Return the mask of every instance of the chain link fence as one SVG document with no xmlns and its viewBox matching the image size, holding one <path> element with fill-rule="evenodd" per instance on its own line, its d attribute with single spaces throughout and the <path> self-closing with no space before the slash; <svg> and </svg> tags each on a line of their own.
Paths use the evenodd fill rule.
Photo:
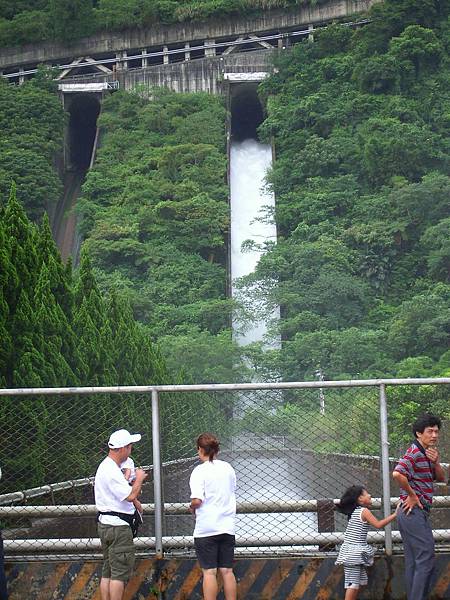
<svg viewBox="0 0 450 600">
<path fill-rule="evenodd" d="M 449 379 L 417 380 L 415 385 L 399 385 L 402 381 L 338 382 L 312 382 L 306 383 L 100 388 L 64 390 L 1 390 L 3 442 L 0 463 L 4 475 L 0 483 L 0 516 L 7 555 L 90 555 L 99 553 L 92 480 L 97 466 L 106 455 L 109 433 L 123 427 L 142 434 L 142 441 L 134 446 L 132 456 L 136 464 L 150 468 L 150 476 L 142 491 L 145 516 L 136 544 L 143 555 L 193 555 L 193 519 L 188 511 L 190 474 L 197 462 L 195 440 L 202 431 L 214 432 L 221 441 L 220 457 L 233 465 L 237 475 L 237 553 L 243 555 L 293 555 L 336 550 L 347 521 L 335 511 L 335 502 L 349 485 L 364 484 L 375 499 L 375 514 L 390 511 L 398 491 L 389 476 L 396 460 L 411 442 L 410 417 L 430 397 L 434 406 L 448 407 Z M 436 486 L 436 507 L 431 513 L 439 548 L 450 544 L 450 498 L 447 485 Z M 400 537 L 396 534 L 371 533 L 371 539 L 388 552 L 399 550 Z M 444 423 L 440 444 L 444 461 L 450 454 L 450 428 Z"/>
</svg>

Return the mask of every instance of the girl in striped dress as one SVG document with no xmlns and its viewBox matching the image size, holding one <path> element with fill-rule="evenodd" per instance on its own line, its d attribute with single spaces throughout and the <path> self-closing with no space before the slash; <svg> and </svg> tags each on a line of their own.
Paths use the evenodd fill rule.
<svg viewBox="0 0 450 600">
<path fill-rule="evenodd" d="M 366 567 L 373 564 L 374 556 L 374 549 L 367 542 L 367 536 L 369 524 L 378 529 L 382 528 L 394 520 L 396 516 L 396 511 L 388 517 L 378 520 L 369 509 L 372 501 L 371 496 L 363 486 L 351 486 L 346 490 L 337 507 L 338 511 L 347 515 L 349 520 L 344 537 L 344 541 L 340 549 L 336 563 L 344 565 L 345 587 L 345 600 L 356 600 L 360 586 L 367 585 L 368 580 Z"/>
</svg>

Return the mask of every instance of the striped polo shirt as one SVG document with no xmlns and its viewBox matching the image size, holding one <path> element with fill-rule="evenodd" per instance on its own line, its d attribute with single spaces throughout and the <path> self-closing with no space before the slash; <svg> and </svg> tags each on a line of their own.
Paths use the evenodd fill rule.
<svg viewBox="0 0 450 600">
<path fill-rule="evenodd" d="M 416 439 L 408 449 L 405 454 L 398 462 L 394 470 L 399 472 L 407 477 L 409 484 L 420 500 L 424 507 L 429 507 L 433 499 L 433 481 L 435 477 L 434 468 L 431 462 L 426 456 L 425 451 L 421 444 Z M 407 497 L 406 490 L 400 489 L 400 497 L 403 502 Z"/>
</svg>

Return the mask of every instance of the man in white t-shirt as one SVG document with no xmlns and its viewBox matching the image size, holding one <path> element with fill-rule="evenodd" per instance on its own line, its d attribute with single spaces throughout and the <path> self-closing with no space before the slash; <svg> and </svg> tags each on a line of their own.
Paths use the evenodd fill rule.
<svg viewBox="0 0 450 600">
<path fill-rule="evenodd" d="M 132 531 L 130 523 L 135 511 L 134 503 L 141 492 L 142 484 L 147 475 L 142 469 L 136 469 L 136 479 L 131 487 L 123 475 L 120 465 L 127 460 L 131 453 L 133 444 L 141 439 L 141 434 L 131 434 L 123 428 L 111 434 L 108 444 L 109 450 L 107 457 L 101 462 L 96 472 L 94 488 L 96 506 L 99 513 L 98 533 L 101 541 L 103 556 L 103 564 L 100 588 L 102 600 L 122 600 L 126 583 L 129 579 L 134 566 L 135 554 Z"/>
<path fill-rule="evenodd" d="M 215 600 L 218 594 L 217 572 L 218 568 L 223 580 L 225 600 L 236 600 L 237 596 L 236 582 L 232 567 L 234 558 L 236 501 L 236 478 L 235 471 L 229 463 L 217 459 L 217 454 L 219 450 L 219 442 L 215 435 L 204 433 L 197 438 L 197 449 L 201 464 L 196 467 L 191 474 L 190 481 L 191 500 L 190 507 L 196 518 L 194 533 L 194 542 L 197 556 L 203 575 L 203 588 L 204 600 Z"/>
</svg>

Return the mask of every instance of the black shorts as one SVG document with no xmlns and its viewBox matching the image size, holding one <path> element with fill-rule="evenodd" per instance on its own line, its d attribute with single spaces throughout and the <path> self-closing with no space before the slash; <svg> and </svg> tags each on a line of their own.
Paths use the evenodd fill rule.
<svg viewBox="0 0 450 600">
<path fill-rule="evenodd" d="M 212 536 L 194 538 L 195 549 L 198 560 L 202 569 L 227 568 L 232 568 L 234 558 L 235 536 L 228 534 L 220 534 Z"/>
</svg>

